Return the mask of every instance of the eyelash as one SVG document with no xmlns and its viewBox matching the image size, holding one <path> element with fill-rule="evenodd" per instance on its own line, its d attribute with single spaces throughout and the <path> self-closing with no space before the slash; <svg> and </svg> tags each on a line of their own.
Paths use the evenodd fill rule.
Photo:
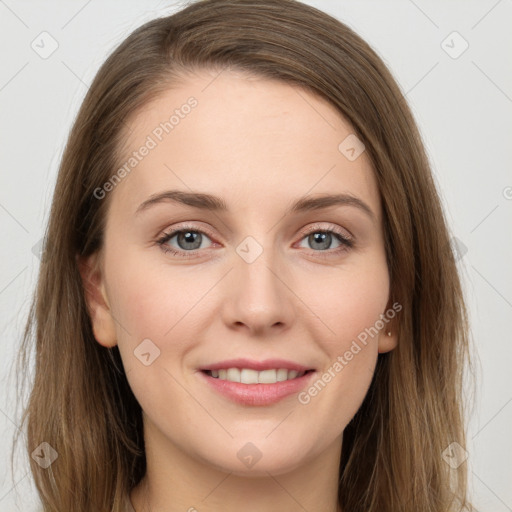
<svg viewBox="0 0 512 512">
<path fill-rule="evenodd" d="M 206 231 L 197 228 L 193 226 L 189 226 L 185 225 L 175 230 L 163 234 L 163 236 L 156 241 L 163 251 L 164 253 L 168 253 L 185 259 L 194 257 L 201 249 L 197 249 L 192 251 L 179 251 L 165 244 L 176 235 L 185 232 L 199 233 L 213 239 L 213 236 Z M 319 254 L 320 257 L 325 258 L 333 257 L 343 252 L 353 248 L 355 244 L 353 239 L 348 237 L 336 229 L 330 229 L 320 228 L 317 226 L 313 226 L 313 228 L 302 234 L 301 240 L 314 233 L 330 234 L 334 234 L 336 239 L 341 243 L 340 247 L 330 250 L 312 251 Z M 187 254 L 186 257 L 183 253 Z"/>
</svg>

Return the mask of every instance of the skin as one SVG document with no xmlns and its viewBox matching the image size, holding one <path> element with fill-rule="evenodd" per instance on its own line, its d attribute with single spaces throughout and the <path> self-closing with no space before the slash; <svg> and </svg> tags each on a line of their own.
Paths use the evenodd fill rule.
<svg viewBox="0 0 512 512">
<path fill-rule="evenodd" d="M 81 265 L 96 341 L 107 348 L 118 344 L 129 383 L 143 410 L 148 475 L 130 494 L 136 511 L 260 511 L 337 511 L 337 480 L 343 430 L 359 408 L 370 385 L 378 355 L 397 346 L 392 322 L 388 324 L 307 404 L 300 404 L 295 394 L 269 406 L 238 405 L 209 388 L 198 375 L 198 367 L 235 357 L 288 359 L 316 369 L 318 378 L 346 351 L 361 332 L 372 325 L 391 307 L 379 193 L 370 162 L 365 153 L 350 162 L 337 147 L 354 130 L 327 101 L 288 84 L 229 71 L 217 75 L 201 70 L 149 104 L 129 122 L 131 133 L 125 142 L 126 156 L 141 146 L 154 128 L 193 95 L 199 103 L 111 192 L 103 249 Z M 162 202 L 136 215 L 136 208 L 153 194 L 172 189 L 210 193 L 225 199 L 229 212 L 210 212 L 171 202 Z M 201 247 L 189 259 L 164 252 L 156 240 L 166 232 L 182 227 L 184 221 L 206 231 Z M 374 211 L 375 222 L 360 209 L 346 205 L 284 215 L 286 207 L 299 198 L 337 192 L 359 197 Z M 355 247 L 344 249 L 334 234 L 326 249 L 306 235 L 334 228 L 355 239 Z M 149 339 L 160 349 L 160 356 L 146 367 L 133 353 L 143 339 Z M 250 264 L 235 251 L 247 236 L 255 238 L 264 252 Z M 249 469 L 236 454 L 249 441 L 258 448 L 262 458 Z M 166 244 L 187 256 L 188 246 L 176 236 Z"/>
</svg>

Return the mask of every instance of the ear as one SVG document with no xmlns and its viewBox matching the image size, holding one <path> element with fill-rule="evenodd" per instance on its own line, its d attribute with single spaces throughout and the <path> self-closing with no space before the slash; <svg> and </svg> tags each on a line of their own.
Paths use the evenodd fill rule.
<svg viewBox="0 0 512 512">
<path fill-rule="evenodd" d="M 378 353 L 385 353 L 395 349 L 398 343 L 398 324 L 395 312 L 395 316 L 386 323 L 384 327 L 379 334 L 378 343 Z M 393 307 L 391 305 L 391 301 L 389 301 L 387 306 L 385 314 L 387 318 L 387 311 L 393 311 Z"/>
<path fill-rule="evenodd" d="M 84 288 L 84 293 L 95 339 L 102 346 L 110 348 L 117 344 L 117 339 L 115 327 L 115 322 L 111 312 L 109 303 L 105 288 L 105 283 L 101 265 L 100 253 L 98 251 L 87 258 L 83 258 L 77 255 L 77 262 L 82 281 Z"/>
<path fill-rule="evenodd" d="M 396 348 L 398 340 L 396 329 L 393 329 L 393 325 L 390 321 L 382 330 L 379 335 L 378 344 L 378 353 L 385 353 L 390 351 Z M 388 332 L 392 334 L 388 336 Z"/>
</svg>

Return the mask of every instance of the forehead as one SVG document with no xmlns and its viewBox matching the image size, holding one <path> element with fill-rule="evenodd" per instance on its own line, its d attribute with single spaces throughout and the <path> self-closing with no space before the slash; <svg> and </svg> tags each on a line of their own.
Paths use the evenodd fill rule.
<svg viewBox="0 0 512 512">
<path fill-rule="evenodd" d="M 354 136 L 352 127 L 327 100 L 302 89 L 283 82 L 226 71 L 217 74 L 206 72 L 192 74 L 143 107 L 128 123 L 129 132 L 121 154 L 121 163 L 129 173 L 116 188 L 114 202 L 123 203 L 124 214 L 133 211 L 150 195 L 169 189 L 193 190 L 224 196 L 227 202 L 236 201 L 241 209 L 276 200 L 276 207 L 304 195 L 322 193 L 347 192 L 365 199 L 380 219 L 380 201 L 373 170 L 365 152 L 352 161 L 340 149 L 340 144 Z"/>
</svg>

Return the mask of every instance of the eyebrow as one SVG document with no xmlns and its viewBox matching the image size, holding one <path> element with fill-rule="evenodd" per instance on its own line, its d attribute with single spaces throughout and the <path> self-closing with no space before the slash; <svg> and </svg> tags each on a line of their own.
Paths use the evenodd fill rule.
<svg viewBox="0 0 512 512">
<path fill-rule="evenodd" d="M 195 192 L 189 192 L 177 190 L 171 190 L 155 194 L 140 204 L 136 211 L 136 214 L 146 210 L 155 205 L 167 202 L 173 202 L 182 204 L 204 210 L 219 212 L 227 212 L 229 209 L 225 201 L 221 198 L 210 194 Z M 355 207 L 367 214 L 374 223 L 376 222 L 376 216 L 369 206 L 359 198 L 350 194 L 323 194 L 316 197 L 305 197 L 301 198 L 295 202 L 286 210 L 285 215 L 323 209 L 334 206 L 350 206 Z"/>
</svg>

